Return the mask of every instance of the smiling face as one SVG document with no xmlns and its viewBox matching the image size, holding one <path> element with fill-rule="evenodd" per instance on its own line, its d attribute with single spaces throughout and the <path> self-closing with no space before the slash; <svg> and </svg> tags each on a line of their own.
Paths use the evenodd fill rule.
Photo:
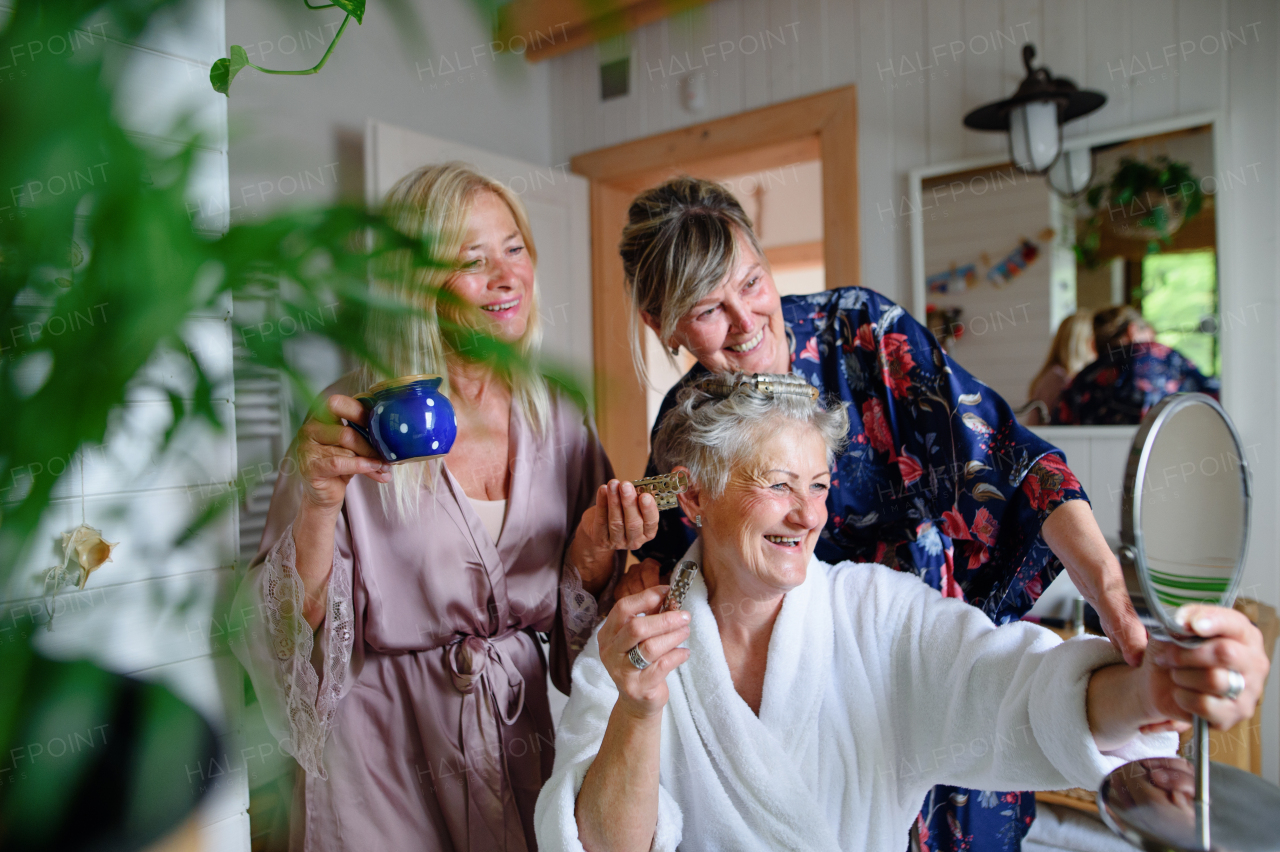
<svg viewBox="0 0 1280 852">
<path fill-rule="evenodd" d="M 478 314 L 467 317 L 468 324 L 475 325 L 497 338 L 509 342 L 520 339 L 525 333 L 534 301 L 534 265 L 511 210 L 499 196 L 489 191 L 481 191 L 474 198 L 457 261 L 459 270 L 450 279 L 448 288 L 467 303 L 479 309 Z"/>
<path fill-rule="evenodd" d="M 693 307 L 677 324 L 673 342 L 689 350 L 702 365 L 713 372 L 736 370 L 749 374 L 763 372 L 788 373 L 790 359 L 779 297 L 771 275 L 748 241 L 739 233 L 737 237 L 737 260 L 723 284 Z"/>
<path fill-rule="evenodd" d="M 734 586 L 739 593 L 756 600 L 778 596 L 802 583 L 818 537 L 828 517 L 826 501 L 831 479 L 824 440 L 815 427 L 788 421 L 781 428 L 761 427 L 757 457 L 740 465 L 731 473 L 723 495 L 712 500 L 701 491 L 681 503 L 687 514 L 702 516 L 703 557 L 710 584 Z"/>
</svg>

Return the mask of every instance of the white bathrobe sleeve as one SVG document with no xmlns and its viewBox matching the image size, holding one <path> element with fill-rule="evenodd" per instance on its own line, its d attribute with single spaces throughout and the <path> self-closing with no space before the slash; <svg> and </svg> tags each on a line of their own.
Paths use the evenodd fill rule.
<svg viewBox="0 0 1280 852">
<path fill-rule="evenodd" d="M 535 810 L 535 829 L 539 848 L 548 851 L 585 852 L 579 839 L 575 813 L 576 800 L 584 779 L 601 746 L 611 713 L 619 695 L 617 688 L 600 658 L 597 630 L 575 662 L 572 674 L 572 691 L 557 728 L 555 761 L 552 774 L 540 793 Z M 659 814 L 652 847 L 653 852 L 674 852 L 682 838 L 682 818 L 680 809 L 668 791 L 659 785 Z M 669 689 L 679 689 L 673 672 L 668 677 Z M 668 713 L 663 714 L 663 739 L 667 739 Z"/>
<path fill-rule="evenodd" d="M 924 790 L 938 783 L 987 790 L 1014 790 L 1095 787 L 1104 775 L 1125 761 L 1175 752 L 1175 734 L 1140 736 L 1115 752 L 1100 753 L 1088 729 L 1085 691 L 1093 669 L 1123 661 L 1107 639 L 1080 637 L 1063 643 L 1055 634 L 1030 623 L 1013 623 L 998 628 L 980 611 L 956 599 L 945 598 L 915 578 L 877 566 L 857 566 L 875 572 L 871 583 L 853 583 L 848 593 L 873 596 L 877 633 L 888 646 L 888 708 L 896 708 L 894 735 L 898 782 Z M 842 627 L 858 633 L 858 641 L 874 640 L 850 621 Z M 873 602 L 863 600 L 848 608 L 836 606 L 846 614 Z"/>
</svg>

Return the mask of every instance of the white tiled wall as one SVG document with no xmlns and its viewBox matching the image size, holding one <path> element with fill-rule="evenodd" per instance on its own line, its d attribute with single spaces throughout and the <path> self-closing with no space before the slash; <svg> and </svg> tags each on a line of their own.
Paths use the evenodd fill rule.
<svg viewBox="0 0 1280 852">
<path fill-rule="evenodd" d="M 241 725 L 239 702 L 243 690 L 216 623 L 218 606 L 229 590 L 237 544 L 236 513 L 224 511 L 180 549 L 172 546 L 208 499 L 226 495 L 236 468 L 229 301 L 188 321 L 182 337 L 214 381 L 214 404 L 226 430 L 193 423 L 176 434 L 171 454 L 155 457 L 156 442 L 173 420 L 168 397 L 137 386 L 111 417 L 104 447 L 88 449 L 81 458 L 54 460 L 36 476 L 61 475 L 28 564 L 17 567 L 2 594 L 8 612 L 0 632 L 25 619 L 46 622 L 41 573 L 61 560 L 60 535 L 84 520 L 118 545 L 111 560 L 91 576 L 85 590 L 64 589 L 54 601 L 52 630 L 38 629 L 35 640 L 43 651 L 59 658 L 87 657 L 112 670 L 164 682 L 204 714 L 219 734 L 234 734 Z M 211 90 L 208 78 L 211 63 L 226 52 L 224 0 L 186 0 L 158 17 L 139 39 L 126 44 L 107 22 L 86 25 L 105 49 L 106 72 L 114 88 L 116 114 L 136 143 L 170 155 L 189 130 L 200 133 L 189 197 L 193 228 L 214 235 L 226 228 L 227 190 L 227 99 Z M 210 850 L 249 850 L 247 786 L 243 774 L 219 779 L 202 778 L 197 767 L 192 784 L 213 784 L 199 814 L 203 846 Z M 159 358 L 145 367 L 147 375 L 189 389 L 190 364 L 183 357 Z M 20 499 L 30 481 L 24 472 L 1 484 L 0 500 Z M 0 0 L 0 13 L 12 5 Z"/>
</svg>

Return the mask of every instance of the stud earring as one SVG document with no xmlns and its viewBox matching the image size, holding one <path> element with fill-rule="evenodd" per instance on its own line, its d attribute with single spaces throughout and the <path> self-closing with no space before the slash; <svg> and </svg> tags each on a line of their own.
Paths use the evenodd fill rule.
<svg viewBox="0 0 1280 852">
<path fill-rule="evenodd" d="M 678 356 L 679 352 L 679 346 L 675 345 L 670 347 L 670 353 L 673 357 Z"/>
</svg>

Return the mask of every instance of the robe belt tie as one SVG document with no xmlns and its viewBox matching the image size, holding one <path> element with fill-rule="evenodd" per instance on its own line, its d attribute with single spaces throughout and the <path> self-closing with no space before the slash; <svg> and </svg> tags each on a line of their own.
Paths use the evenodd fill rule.
<svg viewBox="0 0 1280 852">
<path fill-rule="evenodd" d="M 461 636 L 445 647 L 445 663 L 455 687 L 463 696 L 461 720 L 461 749 L 466 769 L 468 816 L 468 845 L 471 852 L 496 849 L 511 852 L 527 852 L 526 840 L 506 771 L 506 760 L 499 723 L 508 727 L 519 717 L 524 707 L 525 681 L 511 657 L 512 646 L 521 642 L 520 631 L 510 631 L 494 637 Z"/>
</svg>

